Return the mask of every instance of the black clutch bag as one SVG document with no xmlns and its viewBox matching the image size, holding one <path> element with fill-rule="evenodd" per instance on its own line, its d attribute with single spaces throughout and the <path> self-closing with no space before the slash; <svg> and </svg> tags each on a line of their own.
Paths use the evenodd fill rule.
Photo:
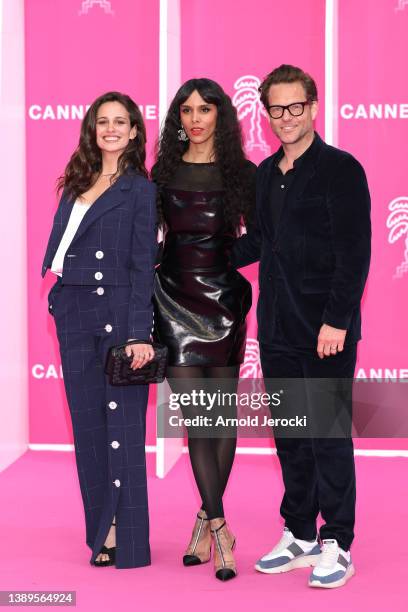
<svg viewBox="0 0 408 612">
<path fill-rule="evenodd" d="M 126 356 L 125 347 L 130 344 L 149 344 L 145 341 L 131 341 L 125 344 L 113 347 L 109 351 L 104 372 L 109 376 L 109 383 L 114 386 L 121 386 L 142 384 L 159 383 L 164 381 L 168 355 L 168 350 L 166 346 L 156 343 L 151 343 L 155 353 L 154 358 L 141 368 L 133 371 L 130 366 L 134 358 Z"/>
</svg>

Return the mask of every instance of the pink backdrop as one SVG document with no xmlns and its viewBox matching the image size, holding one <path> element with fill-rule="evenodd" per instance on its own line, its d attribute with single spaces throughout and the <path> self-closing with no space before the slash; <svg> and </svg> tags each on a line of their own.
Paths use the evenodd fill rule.
<svg viewBox="0 0 408 612">
<path fill-rule="evenodd" d="M 57 202 L 54 189 L 56 179 L 62 172 L 78 141 L 80 125 L 80 119 L 58 119 L 58 105 L 67 106 L 68 112 L 72 113 L 72 105 L 88 105 L 99 95 L 109 90 L 118 90 L 128 93 L 143 109 L 148 135 L 149 164 L 158 128 L 157 112 L 158 100 L 158 56 L 159 0 L 118 0 L 96 3 L 78 0 L 26 0 L 26 67 L 27 155 L 29 274 L 29 310 L 30 414 L 31 420 L 30 443 L 68 443 L 72 439 L 62 382 L 59 378 L 59 357 L 53 322 L 47 311 L 46 297 L 54 277 L 49 272 L 45 282 L 41 282 L 40 274 L 43 255 Z M 154 410 L 149 410 L 148 443 L 155 443 L 155 429 Z"/>
<path fill-rule="evenodd" d="M 26 64 L 29 290 L 31 442 L 63 443 L 72 441 L 68 417 L 59 371 L 59 359 L 53 323 L 47 312 L 46 297 L 52 278 L 40 282 L 41 262 L 56 203 L 53 187 L 78 139 L 80 119 L 69 117 L 104 91 L 118 89 L 130 94 L 143 107 L 148 133 L 149 162 L 157 134 L 159 0 L 98 0 L 26 0 Z M 363 341 L 360 346 L 357 376 L 371 375 L 408 377 L 407 345 L 408 339 L 405 298 L 408 275 L 408 192 L 406 188 L 406 137 L 404 130 L 408 116 L 408 86 L 404 75 L 407 50 L 408 2 L 394 0 L 381 0 L 375 3 L 358 0 L 352 3 L 340 3 L 339 38 L 339 146 L 356 155 L 366 168 L 373 200 L 373 261 L 363 309 Z M 324 26 L 325 0 L 293 0 L 272 11 L 270 0 L 259 0 L 251 6 L 246 0 L 181 0 L 182 81 L 195 76 L 207 76 L 218 81 L 233 98 L 243 125 L 249 158 L 258 163 L 277 147 L 256 97 L 257 81 L 282 62 L 298 64 L 316 78 L 320 95 L 320 113 L 316 128 L 324 138 Z M 256 353 L 256 321 L 254 307 L 249 320 L 247 375 L 258 372 L 250 360 Z M 370 104 L 397 105 L 397 118 L 364 118 L 370 111 Z M 373 441 L 363 440 L 358 445 L 369 447 L 404 447 L 407 441 L 395 440 Z M 154 409 L 151 400 L 148 422 L 148 444 L 155 444 Z M 244 271 L 253 286 L 255 300 L 257 293 L 257 266 L 251 266 Z M 255 441 L 246 439 L 241 444 L 254 445 Z"/>
<path fill-rule="evenodd" d="M 281 2 L 277 11 L 271 10 L 272 4 L 269 0 L 259 0 L 251 6 L 246 0 L 229 0 L 221 4 L 218 0 L 207 0 L 203 2 L 192 2 L 188 0 L 181 0 L 182 12 L 182 80 L 194 77 L 207 76 L 219 82 L 234 101 L 246 135 L 246 147 L 249 158 L 257 164 L 279 147 L 279 142 L 272 136 L 267 118 L 263 115 L 256 84 L 275 67 L 282 63 L 291 63 L 300 66 L 311 73 L 317 81 L 320 94 L 320 114 L 317 121 L 317 129 L 324 138 L 324 76 L 325 56 L 324 43 L 325 1 L 321 0 Z M 258 292 L 258 264 L 240 270 L 253 285 L 253 306 L 248 319 L 248 337 L 246 361 L 240 375 L 261 376 L 257 338 L 256 307 Z M 239 446 L 264 447 L 273 444 L 273 440 L 266 439 L 240 438 Z M 211 32 L 211 43 L 208 44 L 208 33 Z M 274 24 L 274 14 L 278 20 Z"/>
<path fill-rule="evenodd" d="M 369 376 L 408 378 L 408 333 L 407 310 L 408 262 L 408 194 L 407 171 L 408 83 L 406 76 L 406 60 L 408 52 L 408 1 L 382 0 L 370 3 L 360 1 L 341 3 L 339 26 L 339 146 L 353 153 L 363 164 L 367 173 L 372 199 L 373 249 L 370 273 L 363 304 L 363 340 L 360 344 L 356 376 Z M 361 440 L 358 445 L 366 447 L 408 448 L 408 440 Z M 375 118 L 375 113 L 382 114 L 382 118 Z"/>
</svg>

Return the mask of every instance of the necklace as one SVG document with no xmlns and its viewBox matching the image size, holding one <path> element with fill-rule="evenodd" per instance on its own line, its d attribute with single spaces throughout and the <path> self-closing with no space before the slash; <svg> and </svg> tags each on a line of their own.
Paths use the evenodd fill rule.
<svg viewBox="0 0 408 612">
<path fill-rule="evenodd" d="M 116 174 L 116 172 L 114 172 L 110 173 L 101 174 L 99 175 L 103 177 L 106 176 L 112 176 Z"/>
</svg>

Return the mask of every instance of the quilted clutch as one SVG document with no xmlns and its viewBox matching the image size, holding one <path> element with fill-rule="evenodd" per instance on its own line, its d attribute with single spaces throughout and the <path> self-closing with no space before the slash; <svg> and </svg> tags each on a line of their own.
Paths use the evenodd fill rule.
<svg viewBox="0 0 408 612">
<path fill-rule="evenodd" d="M 165 377 L 168 354 L 168 350 L 166 346 L 156 343 L 151 343 L 155 353 L 155 357 L 141 368 L 136 370 L 131 369 L 130 365 L 132 362 L 133 358 L 126 355 L 125 348 L 128 344 L 147 344 L 146 341 L 132 341 L 125 344 L 113 347 L 109 351 L 104 372 L 109 376 L 109 383 L 114 386 L 121 386 L 142 384 L 159 383 L 163 381 Z"/>
</svg>

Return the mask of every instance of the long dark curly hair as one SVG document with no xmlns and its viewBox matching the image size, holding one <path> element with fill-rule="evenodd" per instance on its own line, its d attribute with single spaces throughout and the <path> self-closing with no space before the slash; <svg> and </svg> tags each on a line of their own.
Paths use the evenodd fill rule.
<svg viewBox="0 0 408 612">
<path fill-rule="evenodd" d="M 187 81 L 180 87 L 170 105 L 158 143 L 157 150 L 157 160 L 152 170 L 152 178 L 158 186 L 158 214 L 161 225 L 165 226 L 163 211 L 163 190 L 169 183 L 182 157 L 189 147 L 189 142 L 179 141 L 178 132 L 181 128 L 180 107 L 194 91 L 198 92 L 205 102 L 215 104 L 217 108 L 217 115 L 214 146 L 215 160 L 220 170 L 224 191 L 224 216 L 227 227 L 237 232 L 242 224 L 251 220 L 251 212 L 253 208 L 253 196 L 252 181 L 249 176 L 249 163 L 244 156 L 241 128 L 237 116 L 236 110 L 230 98 L 215 81 L 205 78 L 196 78 Z"/>
<path fill-rule="evenodd" d="M 146 132 L 142 114 L 135 102 L 128 95 L 112 91 L 104 94 L 97 98 L 89 108 L 82 122 L 79 143 L 77 148 L 72 155 L 63 175 L 57 180 L 57 191 L 64 189 L 70 198 L 75 199 L 81 194 L 85 192 L 93 185 L 102 169 L 102 154 L 96 142 L 96 120 L 99 107 L 107 102 L 119 102 L 125 107 L 129 114 L 131 127 L 137 126 L 137 133 L 135 138 L 130 140 L 126 148 L 119 158 L 117 172 L 112 179 L 130 170 L 136 171 L 146 177 L 147 173 L 145 166 L 146 152 L 145 153 Z"/>
</svg>

